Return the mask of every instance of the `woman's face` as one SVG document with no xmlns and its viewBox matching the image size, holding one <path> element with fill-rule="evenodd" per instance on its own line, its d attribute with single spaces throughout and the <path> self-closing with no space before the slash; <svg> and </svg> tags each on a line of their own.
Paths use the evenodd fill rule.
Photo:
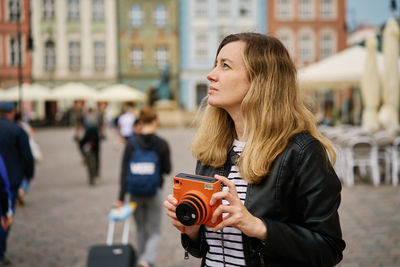
<svg viewBox="0 0 400 267">
<path fill-rule="evenodd" d="M 207 75 L 207 78 L 210 82 L 208 95 L 209 93 L 208 103 L 213 106 L 222 108 L 230 113 L 240 111 L 240 108 L 242 101 L 250 87 L 250 83 L 248 79 L 247 72 L 242 58 L 246 45 L 244 41 L 236 41 L 227 44 L 222 48 L 217 56 L 214 69 Z"/>
</svg>

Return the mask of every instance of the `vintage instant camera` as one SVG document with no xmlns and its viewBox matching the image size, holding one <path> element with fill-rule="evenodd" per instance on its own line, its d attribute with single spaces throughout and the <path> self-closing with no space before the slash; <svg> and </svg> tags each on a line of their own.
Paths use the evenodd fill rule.
<svg viewBox="0 0 400 267">
<path fill-rule="evenodd" d="M 197 225 L 203 224 L 210 227 L 216 226 L 218 224 L 222 221 L 222 214 L 215 223 L 211 223 L 212 215 L 218 206 L 222 204 L 222 200 L 217 201 L 213 206 L 209 204 L 211 197 L 214 193 L 221 191 L 221 182 L 215 178 L 191 174 L 179 173 L 174 178 L 174 183 L 173 187 L 174 197 L 178 200 L 178 204 L 176 208 L 176 214 L 179 221 L 186 226 Z"/>
</svg>

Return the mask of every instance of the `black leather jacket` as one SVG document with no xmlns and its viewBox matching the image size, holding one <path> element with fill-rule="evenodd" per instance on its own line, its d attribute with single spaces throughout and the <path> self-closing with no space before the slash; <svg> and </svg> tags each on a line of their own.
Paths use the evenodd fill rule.
<svg viewBox="0 0 400 267">
<path fill-rule="evenodd" d="M 243 235 L 243 243 L 246 266 L 289 266 L 293 267 L 306 266 L 333 266 L 341 261 L 345 243 L 342 239 L 341 229 L 337 210 L 340 203 L 341 184 L 331 165 L 327 159 L 327 155 L 323 146 L 319 141 L 307 133 L 303 132 L 294 136 L 286 148 L 275 161 L 271 173 L 260 184 L 248 184 L 245 206 L 253 215 L 263 220 L 267 227 L 267 238 L 263 241 Z M 204 266 L 204 257 L 208 249 L 204 235 L 203 225 L 200 229 L 200 243 L 194 243 L 183 233 L 182 238 L 182 245 L 193 256 L 203 258 L 202 266 Z M 203 166 L 198 163 L 196 169 L 197 174 L 209 176 L 220 174 L 227 176 L 235 156 L 233 151 L 229 151 L 227 162 L 223 168 L 215 169 L 209 166 Z"/>
</svg>

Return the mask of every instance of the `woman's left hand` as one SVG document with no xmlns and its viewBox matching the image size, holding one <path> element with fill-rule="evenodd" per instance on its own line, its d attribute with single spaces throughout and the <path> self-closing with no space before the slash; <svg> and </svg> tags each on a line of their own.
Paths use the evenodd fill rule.
<svg viewBox="0 0 400 267">
<path fill-rule="evenodd" d="M 213 176 L 219 180 L 230 189 L 227 191 L 223 191 L 215 193 L 212 196 L 210 203 L 211 206 L 215 204 L 219 199 L 224 199 L 229 202 L 229 205 L 220 205 L 215 211 L 212 218 L 212 222 L 215 222 L 219 216 L 223 213 L 228 213 L 228 215 L 223 218 L 223 221 L 213 228 L 213 231 L 217 231 L 227 226 L 231 226 L 236 228 L 243 232 L 246 236 L 253 237 L 257 238 L 261 240 L 265 240 L 267 232 L 266 226 L 262 220 L 252 215 L 243 204 L 238 195 L 235 184 L 225 177 L 218 175 Z"/>
</svg>

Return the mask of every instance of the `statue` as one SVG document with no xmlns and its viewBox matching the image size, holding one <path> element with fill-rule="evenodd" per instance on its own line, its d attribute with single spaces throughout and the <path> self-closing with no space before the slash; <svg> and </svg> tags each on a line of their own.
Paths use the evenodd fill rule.
<svg viewBox="0 0 400 267">
<path fill-rule="evenodd" d="M 170 100 L 171 98 L 171 93 L 169 87 L 170 74 L 169 71 L 169 65 L 167 64 L 164 68 L 162 72 L 162 73 L 159 85 L 157 86 L 158 98 L 160 100 Z"/>
</svg>

